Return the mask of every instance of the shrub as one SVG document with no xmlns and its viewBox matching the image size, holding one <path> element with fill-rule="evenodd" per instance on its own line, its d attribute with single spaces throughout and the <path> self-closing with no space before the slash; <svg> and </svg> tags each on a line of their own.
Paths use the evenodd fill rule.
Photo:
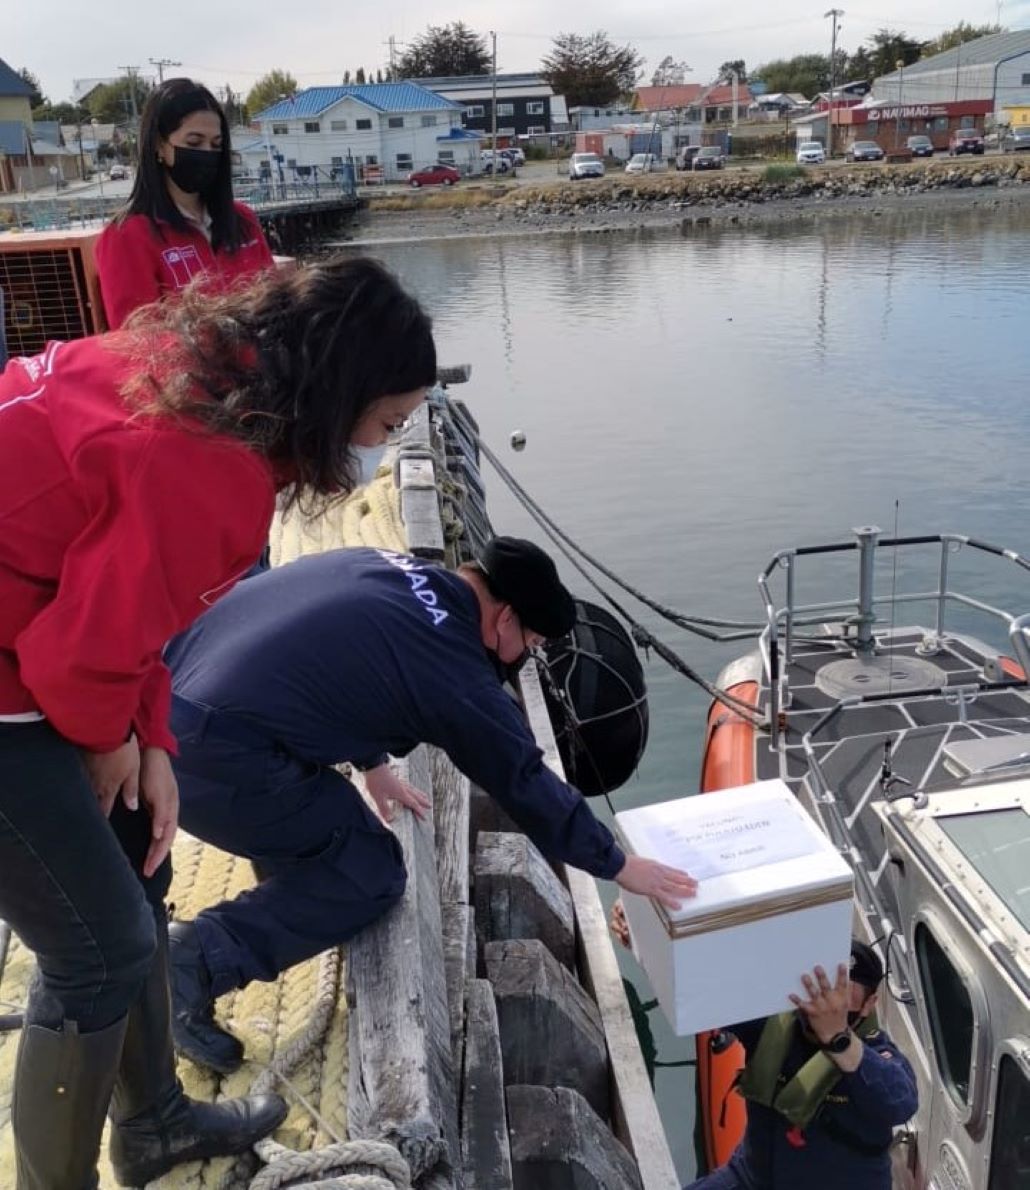
<svg viewBox="0 0 1030 1190">
<path fill-rule="evenodd" d="M 803 168 L 796 164 L 769 164 L 764 170 L 762 176 L 764 183 L 779 183 L 806 176 Z"/>
</svg>

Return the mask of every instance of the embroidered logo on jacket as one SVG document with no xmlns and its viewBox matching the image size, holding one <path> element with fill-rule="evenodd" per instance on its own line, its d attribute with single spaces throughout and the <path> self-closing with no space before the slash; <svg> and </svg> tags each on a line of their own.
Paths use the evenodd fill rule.
<svg viewBox="0 0 1030 1190">
<path fill-rule="evenodd" d="M 206 269 L 195 247 L 188 245 L 184 246 L 165 249 L 161 255 L 176 287 L 180 289 L 187 287 L 194 278 L 204 274 Z"/>
<path fill-rule="evenodd" d="M 427 568 L 411 556 L 381 549 L 376 551 L 384 560 L 404 573 L 410 584 L 412 592 L 417 600 L 421 603 L 436 627 L 448 618 L 449 613 L 438 606 L 439 601 L 436 593 L 429 584 L 429 579 L 424 572 Z"/>
</svg>

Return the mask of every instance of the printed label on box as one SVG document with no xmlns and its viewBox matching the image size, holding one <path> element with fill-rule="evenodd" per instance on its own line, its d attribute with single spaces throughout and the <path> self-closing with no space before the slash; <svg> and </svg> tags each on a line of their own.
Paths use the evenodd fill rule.
<svg viewBox="0 0 1030 1190">
<path fill-rule="evenodd" d="M 818 840 L 803 829 L 791 807 L 783 802 L 771 800 L 763 804 L 753 804 L 730 810 L 724 805 L 716 811 L 684 821 L 673 803 L 649 808 L 654 814 L 641 812 L 642 853 L 663 863 L 684 869 L 697 879 L 704 880 L 798 858 L 818 851 Z"/>
</svg>

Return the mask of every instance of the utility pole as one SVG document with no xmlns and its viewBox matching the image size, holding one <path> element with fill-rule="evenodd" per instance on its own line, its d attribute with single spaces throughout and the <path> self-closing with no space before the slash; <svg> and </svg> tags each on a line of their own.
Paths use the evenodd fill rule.
<svg viewBox="0 0 1030 1190">
<path fill-rule="evenodd" d="M 163 71 L 165 67 L 172 66 L 178 67 L 183 64 L 180 62 L 162 58 L 160 59 L 149 58 L 148 61 L 157 68 L 159 77 L 159 84 L 163 83 Z"/>
<path fill-rule="evenodd" d="M 496 182 L 497 172 L 497 33 L 491 30 L 490 34 L 492 41 L 492 113 L 491 117 L 492 129 L 492 177 Z"/>
<path fill-rule="evenodd" d="M 832 18 L 830 69 L 830 86 L 828 120 L 828 156 L 832 157 L 834 149 L 834 139 L 835 125 L 834 96 L 836 80 L 836 48 L 838 29 L 838 19 L 844 15 L 844 10 L 832 8 L 824 14 L 824 18 Z"/>
<path fill-rule="evenodd" d="M 395 36 L 391 34 L 388 39 L 389 57 L 389 66 L 390 76 L 389 81 L 392 82 L 396 80 L 396 60 L 397 52 Z"/>
<path fill-rule="evenodd" d="M 118 69 L 126 73 L 129 84 L 129 96 L 131 108 L 131 120 L 130 155 L 133 155 L 131 150 L 136 148 L 138 144 L 139 116 L 137 102 L 136 85 L 137 81 L 136 76 L 139 68 L 135 66 L 119 66 Z M 138 152 L 135 156 L 138 162 Z"/>
</svg>

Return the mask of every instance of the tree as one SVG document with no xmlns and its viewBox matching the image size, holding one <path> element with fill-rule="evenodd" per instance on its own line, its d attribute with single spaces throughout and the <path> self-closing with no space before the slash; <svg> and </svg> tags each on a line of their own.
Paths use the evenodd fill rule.
<svg viewBox="0 0 1030 1190">
<path fill-rule="evenodd" d="M 970 41 L 1005 31 L 999 24 L 986 24 L 978 26 L 970 24 L 961 20 L 958 25 L 944 32 L 932 41 L 926 43 L 923 48 L 923 56 L 927 57 L 943 52 Z"/>
<path fill-rule="evenodd" d="M 828 89 L 830 84 L 830 67 L 829 54 L 801 54 L 789 59 L 775 60 L 758 67 L 750 77 L 763 81 L 770 92 L 799 93 L 811 99 L 820 92 Z"/>
<path fill-rule="evenodd" d="M 33 109 L 32 115 L 34 120 L 45 121 L 55 121 L 62 124 L 76 124 L 80 122 L 88 122 L 90 118 L 90 111 L 85 107 L 66 102 L 57 104 L 44 103 L 38 107 Z"/>
<path fill-rule="evenodd" d="M 589 35 L 562 33 L 555 38 L 550 54 L 543 59 L 541 74 L 557 93 L 564 96 L 569 106 L 602 105 L 633 92 L 638 82 L 644 59 L 630 46 L 616 47 L 602 29 Z"/>
<path fill-rule="evenodd" d="M 98 87 L 90 94 L 87 103 L 90 117 L 103 124 L 124 124 L 131 120 L 133 112 L 132 90 L 135 90 L 136 112 L 141 111 L 148 95 L 153 88 L 146 80 L 136 76 L 133 78 L 123 77 Z"/>
<path fill-rule="evenodd" d="M 867 39 L 866 43 L 869 48 L 871 71 L 874 78 L 893 73 L 896 69 L 899 61 L 907 65 L 919 59 L 923 51 L 923 43 L 916 41 L 903 32 L 886 28 L 882 28 Z"/>
<path fill-rule="evenodd" d="M 297 94 L 299 88 L 296 79 L 288 72 L 276 67 L 258 80 L 251 89 L 246 98 L 246 107 L 251 116 L 256 116 L 262 111 L 274 105 L 283 97 L 290 98 Z"/>
<path fill-rule="evenodd" d="M 732 78 L 733 73 L 736 73 L 740 82 L 743 83 L 747 81 L 747 73 L 745 61 L 741 59 L 725 61 L 720 67 L 718 73 L 718 77 L 722 79 L 728 79 Z"/>
<path fill-rule="evenodd" d="M 30 106 L 34 109 L 48 103 L 47 97 L 43 94 L 40 82 L 37 77 L 27 67 L 22 67 L 17 73 L 20 78 L 33 89 L 29 98 Z"/>
<path fill-rule="evenodd" d="M 348 69 L 344 71 L 342 80 L 342 84 L 345 86 L 351 85 L 351 71 Z"/>
<path fill-rule="evenodd" d="M 471 30 L 460 20 L 444 26 L 429 26 L 426 31 L 411 42 L 397 64 L 396 73 L 399 78 L 419 78 L 449 76 L 484 75 L 491 71 L 491 56 L 484 37 Z"/>
<path fill-rule="evenodd" d="M 872 59 L 868 52 L 862 45 L 852 54 L 847 56 L 843 68 L 838 67 L 837 78 L 841 83 L 871 80 L 873 76 L 873 64 Z"/>
<path fill-rule="evenodd" d="M 685 62 L 677 61 L 670 56 L 665 56 L 651 76 L 651 85 L 657 87 L 679 86 L 685 83 L 686 75 L 690 68 Z"/>
<path fill-rule="evenodd" d="M 358 67 L 355 73 L 355 85 L 364 85 L 366 82 L 366 75 L 363 67 Z"/>
</svg>

